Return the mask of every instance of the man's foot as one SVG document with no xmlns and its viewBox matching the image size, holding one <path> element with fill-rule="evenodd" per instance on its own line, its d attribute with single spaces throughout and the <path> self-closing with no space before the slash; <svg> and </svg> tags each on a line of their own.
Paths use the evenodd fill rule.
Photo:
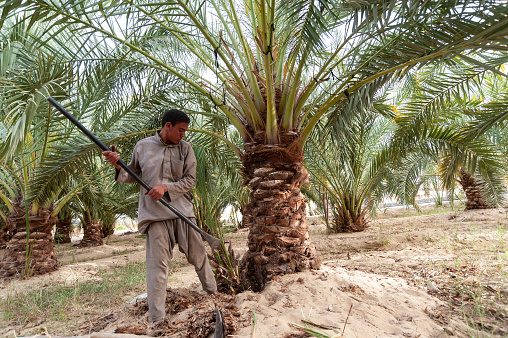
<svg viewBox="0 0 508 338">
<path fill-rule="evenodd" d="M 159 319 L 161 320 L 152 321 L 150 322 L 150 326 L 154 327 L 163 322 L 164 319 Z"/>
</svg>

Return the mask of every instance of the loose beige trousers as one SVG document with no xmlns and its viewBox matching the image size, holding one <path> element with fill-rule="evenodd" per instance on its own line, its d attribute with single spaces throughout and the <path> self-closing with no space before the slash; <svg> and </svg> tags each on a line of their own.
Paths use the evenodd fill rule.
<svg viewBox="0 0 508 338">
<path fill-rule="evenodd" d="M 147 293 L 149 312 L 149 321 L 156 321 L 165 318 L 165 306 L 167 279 L 171 259 L 173 258 L 173 249 L 178 242 L 180 252 L 185 254 L 189 263 L 193 264 L 200 280 L 204 291 L 211 293 L 216 291 L 217 287 L 214 275 L 209 263 L 205 247 L 200 234 L 182 221 L 181 219 L 169 219 L 171 220 L 159 221 L 150 223 L 146 232 L 146 271 Z M 191 221 L 196 221 L 192 217 Z"/>
</svg>

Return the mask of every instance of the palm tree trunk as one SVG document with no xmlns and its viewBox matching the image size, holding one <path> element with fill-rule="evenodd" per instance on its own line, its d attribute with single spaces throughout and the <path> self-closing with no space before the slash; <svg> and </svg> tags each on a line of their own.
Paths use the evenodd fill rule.
<svg viewBox="0 0 508 338">
<path fill-rule="evenodd" d="M 83 228 L 84 234 L 83 238 L 79 245 L 83 247 L 99 246 L 103 244 L 101 233 L 102 235 L 101 229 L 102 225 L 99 221 L 95 220 L 93 216 L 89 215 L 89 213 L 85 213 L 84 218 Z"/>
<path fill-rule="evenodd" d="M 326 227 L 329 228 L 329 205 L 328 192 L 323 189 L 324 191 L 321 192 L 321 186 L 319 189 L 321 197 L 321 201 L 323 205 L 323 210 Z"/>
<path fill-rule="evenodd" d="M 0 222 L 0 249 L 4 249 L 6 246 L 6 245 L 10 238 L 6 223 L 2 222 Z"/>
<path fill-rule="evenodd" d="M 299 136 L 295 133 L 288 133 L 281 136 L 281 145 L 264 145 L 264 133 L 258 133 L 253 143 L 244 143 L 245 155 L 243 159 L 244 174 L 248 181 L 251 188 L 250 201 L 245 207 L 242 222 L 249 227 L 248 250 L 242 260 L 242 279 L 250 284 L 250 288 L 255 291 L 260 291 L 264 289 L 266 282 L 276 275 L 286 274 L 306 270 L 310 268 L 317 269 L 321 266 L 321 261 L 316 252 L 315 247 L 311 244 L 307 226 L 305 222 L 306 210 L 306 203 L 300 191 L 302 184 L 308 180 L 308 174 L 302 164 L 303 156 L 290 148 L 290 144 Z"/>
<path fill-rule="evenodd" d="M 14 203 L 14 209 L 7 219 L 7 224 L 12 237 L 7 244 L 3 259 L 0 263 L 1 272 L 0 276 L 5 277 L 13 276 L 20 274 L 25 277 L 43 274 L 57 270 L 59 264 L 54 253 L 53 240 L 51 232 L 56 220 L 51 214 L 51 210 L 46 208 L 39 207 L 37 214 L 33 215 L 29 215 L 29 233 L 27 237 L 25 208 L 21 200 Z"/>
<path fill-rule="evenodd" d="M 72 216 L 64 218 L 57 220 L 56 224 L 55 241 L 59 243 L 69 243 L 71 242 L 71 238 L 70 234 L 71 228 Z"/>
<path fill-rule="evenodd" d="M 458 181 L 461 185 L 465 193 L 467 200 L 465 204 L 466 206 L 466 210 L 477 209 L 483 209 L 492 208 L 493 206 L 488 203 L 484 197 L 482 189 L 483 184 L 476 181 L 475 177 L 467 173 L 462 167 L 460 170 L 460 176 Z"/>
<path fill-rule="evenodd" d="M 115 227 L 115 223 L 106 223 L 102 222 L 101 231 L 101 238 L 105 238 L 110 236 L 114 233 Z"/>
</svg>

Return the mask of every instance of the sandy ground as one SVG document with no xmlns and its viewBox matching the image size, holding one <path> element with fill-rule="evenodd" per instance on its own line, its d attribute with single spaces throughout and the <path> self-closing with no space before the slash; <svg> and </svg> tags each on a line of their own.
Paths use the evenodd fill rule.
<svg viewBox="0 0 508 338">
<path fill-rule="evenodd" d="M 364 337 L 508 337 L 508 215 L 505 209 L 449 212 L 416 216 L 414 210 L 392 208 L 380 211 L 365 232 L 350 234 L 330 234 L 319 217 L 308 217 L 311 237 L 324 262 L 322 269 L 280 277 L 270 283 L 262 293 L 245 292 L 235 296 L 232 301 L 237 309 L 237 329 L 230 337 L 304 337 L 294 324 L 310 327 L 329 336 Z M 95 280 L 99 270 L 144 259 L 144 240 L 135 234 L 111 237 L 106 245 L 94 248 L 76 248 L 69 245 L 56 246 L 58 257 L 63 266 L 55 273 L 26 280 L 5 281 L 0 288 L 0 298 L 27 287 L 43 287 L 55 282 L 72 285 L 75 281 Z M 203 296 L 193 267 L 187 264 L 183 256 L 175 249 L 175 257 L 168 285 L 172 290 L 191 290 Z M 121 309 L 115 309 L 115 316 L 96 318 L 103 321 L 102 332 L 112 332 L 125 325 L 146 326 L 146 312 L 134 314 L 132 304 L 127 304 Z M 245 250 L 247 231 L 241 230 L 225 236 L 232 242 L 236 252 L 242 254 Z M 36 328 L 19 328 L 1 324 L 0 336 L 5 337 L 34 334 Z M 181 321 L 182 313 L 166 317 L 168 325 Z M 58 329 L 45 326 L 52 337 L 61 334 Z M 75 336 L 89 334 L 86 330 L 75 328 Z M 179 330 L 171 337 L 185 337 L 187 332 Z M 318 329 L 303 320 L 328 327 Z M 141 330 L 140 333 L 151 334 L 151 330 Z M 130 300 L 136 293 L 124 296 Z M 429 212 L 434 208 L 428 207 L 423 212 Z M 188 308 L 189 314 L 197 309 Z"/>
</svg>

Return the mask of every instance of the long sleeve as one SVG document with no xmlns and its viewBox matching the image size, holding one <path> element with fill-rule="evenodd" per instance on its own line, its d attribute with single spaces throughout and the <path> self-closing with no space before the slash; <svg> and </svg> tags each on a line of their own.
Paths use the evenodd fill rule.
<svg viewBox="0 0 508 338">
<path fill-rule="evenodd" d="M 138 149 L 137 143 L 133 151 L 132 158 L 128 166 L 131 170 L 138 175 L 140 174 L 141 170 L 139 163 L 139 157 L 137 153 Z M 137 181 L 122 168 L 120 170 L 116 170 L 115 179 L 116 181 L 124 183 L 133 183 Z"/>
</svg>

